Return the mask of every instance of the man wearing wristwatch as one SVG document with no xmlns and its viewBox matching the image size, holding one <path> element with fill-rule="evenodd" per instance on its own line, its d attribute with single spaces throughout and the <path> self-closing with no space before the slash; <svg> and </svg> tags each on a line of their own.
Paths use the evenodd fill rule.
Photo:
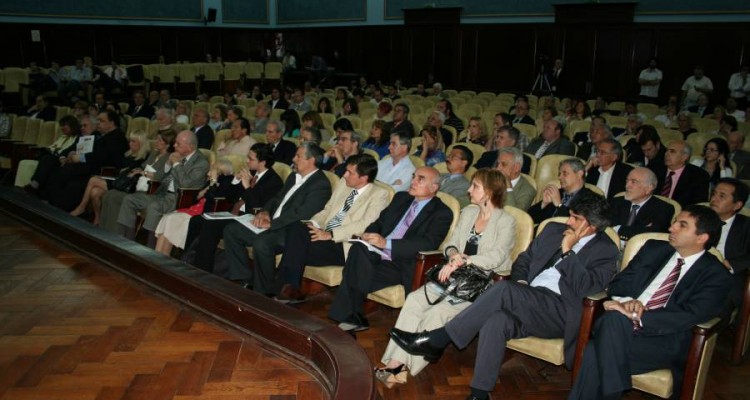
<svg viewBox="0 0 750 400">
<path fill-rule="evenodd" d="M 444 328 L 415 334 L 392 328 L 390 337 L 408 353 L 438 359 L 445 348 L 451 341 L 458 348 L 464 348 L 479 334 L 479 341 L 469 399 L 487 399 L 494 386 L 502 364 L 507 340 L 532 336 L 549 338 L 564 337 L 566 366 L 572 367 L 582 308 L 582 298 L 605 289 L 617 269 L 618 248 L 604 232 L 608 224 L 609 206 L 603 197 L 589 191 L 580 193 L 570 203 L 567 224 L 549 223 L 526 251 L 519 255 L 512 267 L 511 279 L 498 282 L 476 299 L 474 303 L 447 323 Z"/>
</svg>

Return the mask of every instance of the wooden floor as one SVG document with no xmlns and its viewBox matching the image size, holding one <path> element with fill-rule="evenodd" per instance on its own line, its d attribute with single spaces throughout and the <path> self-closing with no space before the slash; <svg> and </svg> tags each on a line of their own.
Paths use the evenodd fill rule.
<svg viewBox="0 0 750 400">
<path fill-rule="evenodd" d="M 77 400 L 133 399 L 144 400 L 176 399 L 324 399 L 325 395 L 320 384 L 310 373 L 262 348 L 253 338 L 231 330 L 105 267 L 56 245 L 49 240 L 0 214 L 0 400 L 32 399 Z"/>
<path fill-rule="evenodd" d="M 0 214 L 0 400 L 35 399 L 320 399 L 325 397 L 321 385 L 309 374 L 282 358 L 265 350 L 252 338 L 231 330 L 88 259 L 65 249 Z M 463 400 L 468 393 L 477 346 L 472 345 L 462 352 L 450 346 L 438 364 L 431 365 L 416 377 L 409 377 L 409 382 L 389 390 L 378 383 L 378 392 L 383 399 L 418 399 Z M 513 355 L 503 366 L 492 399 L 565 399 L 570 387 L 570 372 L 524 355 Z M 719 338 L 704 399 L 750 399 L 750 360 L 739 366 L 730 366 L 727 362 L 731 334 L 725 333 Z M 381 308 L 369 316 L 372 329 L 358 334 L 357 341 L 367 353 L 373 365 L 377 366 L 387 343 L 387 334 L 398 315 L 398 310 Z M 324 319 L 332 298 L 332 292 L 325 292 L 300 305 L 301 310 Z M 639 393 L 629 393 L 625 399 L 652 399 Z"/>
</svg>

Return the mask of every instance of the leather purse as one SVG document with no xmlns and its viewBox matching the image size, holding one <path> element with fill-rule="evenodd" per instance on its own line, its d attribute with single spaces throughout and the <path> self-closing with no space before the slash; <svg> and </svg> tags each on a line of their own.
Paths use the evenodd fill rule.
<svg viewBox="0 0 750 400">
<path fill-rule="evenodd" d="M 449 296 L 465 301 L 472 302 L 493 284 L 492 274 L 487 272 L 476 266 L 469 264 L 455 270 L 445 282 L 440 281 L 438 278 L 443 265 L 436 265 L 426 272 L 426 278 L 428 282 L 438 287 L 442 288 L 442 292 L 436 300 L 430 300 L 427 291 L 427 284 L 424 285 L 425 295 L 429 304 L 433 305 L 438 303 Z"/>
</svg>

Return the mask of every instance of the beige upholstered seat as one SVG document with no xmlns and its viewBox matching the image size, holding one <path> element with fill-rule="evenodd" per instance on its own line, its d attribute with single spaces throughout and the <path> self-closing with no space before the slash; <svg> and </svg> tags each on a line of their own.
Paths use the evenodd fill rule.
<svg viewBox="0 0 750 400">
<path fill-rule="evenodd" d="M 559 164 L 561 161 L 576 157 L 565 155 L 551 154 L 544 156 L 538 160 L 534 177 L 537 183 L 537 186 L 543 186 L 547 183 L 558 180 Z"/>
<path fill-rule="evenodd" d="M 524 211 L 518 208 L 510 206 L 504 206 L 503 210 L 512 216 L 513 216 L 516 222 L 515 233 L 515 243 L 513 248 L 511 251 L 511 260 L 515 261 L 519 254 L 527 249 L 533 239 L 534 226 L 532 218 Z"/>
</svg>

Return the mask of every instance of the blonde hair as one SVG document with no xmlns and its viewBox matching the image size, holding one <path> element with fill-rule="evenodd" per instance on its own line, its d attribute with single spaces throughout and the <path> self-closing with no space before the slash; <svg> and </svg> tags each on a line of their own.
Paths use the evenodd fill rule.
<svg viewBox="0 0 750 400">
<path fill-rule="evenodd" d="M 129 140 L 137 140 L 140 144 L 138 152 L 134 155 L 130 149 L 125 153 L 125 157 L 133 157 L 137 160 L 146 159 L 151 149 L 150 141 L 149 141 L 147 133 L 140 131 L 135 131 L 128 136 Z"/>
</svg>

